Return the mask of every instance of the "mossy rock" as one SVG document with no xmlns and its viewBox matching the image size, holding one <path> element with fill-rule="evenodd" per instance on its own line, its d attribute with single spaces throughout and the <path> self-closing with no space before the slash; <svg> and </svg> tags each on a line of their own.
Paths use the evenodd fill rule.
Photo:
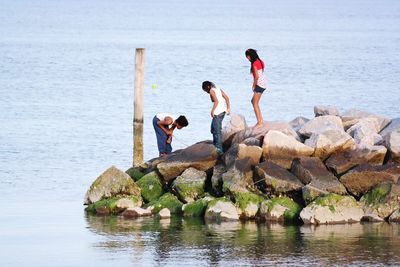
<svg viewBox="0 0 400 267">
<path fill-rule="evenodd" d="M 135 167 L 133 167 L 129 168 L 129 169 L 125 171 L 135 182 L 141 179 L 145 174 L 139 170 L 139 169 Z"/>
<path fill-rule="evenodd" d="M 272 221 L 278 221 L 288 223 L 293 223 L 299 221 L 299 215 L 303 207 L 288 197 L 275 197 L 271 199 L 264 202 L 261 206 L 261 210 L 262 216 L 265 216 L 265 219 Z"/>
<path fill-rule="evenodd" d="M 388 195 L 391 191 L 392 185 L 389 183 L 383 183 L 376 186 L 370 191 L 362 197 L 360 201 L 364 201 L 367 205 L 377 205 L 385 202 Z"/>
<path fill-rule="evenodd" d="M 312 202 L 311 205 L 317 205 L 325 207 L 329 207 L 329 208 L 333 213 L 335 210 L 335 206 L 339 203 L 344 199 L 344 196 L 339 195 L 332 193 L 327 194 L 327 195 L 319 197 Z M 354 201 L 355 203 L 355 200 Z"/>
<path fill-rule="evenodd" d="M 205 192 L 205 186 L 206 174 L 204 171 L 200 171 L 193 168 L 188 168 L 190 169 L 185 170 L 182 174 L 175 179 L 172 185 L 172 189 L 176 192 L 176 194 L 179 198 L 181 200 L 186 203 L 190 203 L 203 196 Z"/>
<path fill-rule="evenodd" d="M 160 210 L 164 208 L 168 208 L 170 210 L 171 214 L 180 214 L 182 213 L 182 209 L 183 203 L 174 195 L 170 193 L 165 193 L 165 194 L 161 196 L 158 200 L 153 201 L 145 205 L 145 207 L 153 206 L 154 207 L 153 212 L 153 214 L 157 214 Z"/>
<path fill-rule="evenodd" d="M 238 206 L 240 209 L 245 210 L 251 203 L 259 205 L 257 204 L 261 203 L 264 199 L 264 198 L 256 194 L 249 192 L 244 192 L 240 193 L 235 193 L 234 198 L 235 198 L 235 202 Z"/>
<path fill-rule="evenodd" d="M 138 182 L 137 180 L 137 184 L 141 189 L 141 194 L 143 198 L 146 202 L 150 202 L 159 199 L 161 195 L 162 196 L 163 192 L 162 183 L 161 185 L 160 179 L 156 172 L 152 172 L 143 176 Z"/>
<path fill-rule="evenodd" d="M 210 197 L 204 197 L 206 198 L 199 199 L 191 203 L 190 203 L 183 205 L 182 209 L 184 217 L 203 217 L 204 215 L 209 202 L 214 199 Z"/>
<path fill-rule="evenodd" d="M 123 199 L 131 200 L 132 201 L 131 205 L 134 206 L 140 206 L 142 202 L 141 198 L 136 196 L 128 196 L 124 197 L 116 197 L 106 198 L 98 201 L 89 205 L 88 206 L 85 210 L 90 213 L 95 214 L 114 214 L 112 215 L 118 214 L 124 210 L 125 210 L 125 207 L 119 207 L 118 202 Z"/>
</svg>

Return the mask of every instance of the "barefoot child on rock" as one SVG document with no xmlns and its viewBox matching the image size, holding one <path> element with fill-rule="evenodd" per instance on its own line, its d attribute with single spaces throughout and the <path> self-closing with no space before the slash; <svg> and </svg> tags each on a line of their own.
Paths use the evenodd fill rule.
<svg viewBox="0 0 400 267">
<path fill-rule="evenodd" d="M 213 106 L 211 110 L 210 114 L 212 118 L 211 128 L 211 132 L 213 135 L 213 143 L 217 150 L 218 154 L 223 154 L 222 141 L 222 132 L 221 134 L 222 126 L 222 122 L 224 118 L 225 114 L 230 114 L 230 106 L 229 97 L 225 94 L 223 90 L 215 86 L 215 84 L 209 81 L 204 81 L 202 84 L 202 88 L 206 93 L 210 94 L 211 101 L 213 102 Z"/>
<path fill-rule="evenodd" d="M 261 98 L 262 93 L 266 90 L 266 80 L 264 76 L 264 70 L 265 66 L 263 61 L 259 57 L 256 50 L 252 49 L 247 49 L 245 53 L 246 57 L 251 63 L 250 71 L 253 76 L 253 85 L 252 83 L 253 96 L 251 100 L 256 117 L 257 121 L 256 127 L 262 126 L 264 122 L 259 105 L 259 102 Z"/>
</svg>

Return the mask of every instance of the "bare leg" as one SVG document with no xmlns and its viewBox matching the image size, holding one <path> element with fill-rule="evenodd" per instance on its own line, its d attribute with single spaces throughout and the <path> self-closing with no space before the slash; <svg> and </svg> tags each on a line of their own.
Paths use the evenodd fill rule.
<svg viewBox="0 0 400 267">
<path fill-rule="evenodd" d="M 251 100 L 256 117 L 257 121 L 257 124 L 254 126 L 257 127 L 262 126 L 264 122 L 259 105 L 259 102 L 262 94 L 258 93 L 254 93 L 253 96 L 252 100 Z"/>
</svg>

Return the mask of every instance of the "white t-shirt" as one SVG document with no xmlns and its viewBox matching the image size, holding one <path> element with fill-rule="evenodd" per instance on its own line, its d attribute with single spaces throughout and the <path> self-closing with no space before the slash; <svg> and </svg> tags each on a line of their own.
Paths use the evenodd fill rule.
<svg viewBox="0 0 400 267">
<path fill-rule="evenodd" d="M 211 88 L 210 92 L 211 91 L 214 91 L 217 99 L 218 100 L 218 104 L 214 111 L 214 115 L 218 115 L 222 113 L 227 111 L 226 101 L 225 100 L 222 95 L 221 89 L 217 87 L 215 88 Z"/>
<path fill-rule="evenodd" d="M 162 121 L 167 117 L 171 117 L 172 119 L 172 123 L 170 124 L 168 125 L 173 125 L 171 124 L 176 120 L 176 116 L 173 115 L 168 113 L 158 113 L 157 115 L 156 113 L 156 118 L 160 120 L 161 121 Z"/>
</svg>

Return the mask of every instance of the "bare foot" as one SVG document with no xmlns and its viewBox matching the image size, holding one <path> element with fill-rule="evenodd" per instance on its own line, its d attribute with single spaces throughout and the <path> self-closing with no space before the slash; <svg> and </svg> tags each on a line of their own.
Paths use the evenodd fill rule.
<svg viewBox="0 0 400 267">
<path fill-rule="evenodd" d="M 254 125 L 254 128 L 259 128 L 263 126 L 263 122 L 259 123 L 258 123 Z"/>
</svg>

